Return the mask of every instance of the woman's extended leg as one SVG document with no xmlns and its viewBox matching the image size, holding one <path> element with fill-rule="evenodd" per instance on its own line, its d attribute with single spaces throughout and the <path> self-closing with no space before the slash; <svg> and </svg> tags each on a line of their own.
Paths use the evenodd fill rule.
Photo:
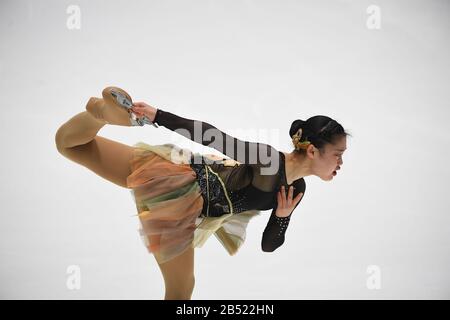
<svg viewBox="0 0 450 320">
<path fill-rule="evenodd" d="M 129 162 L 133 154 L 133 147 L 96 135 L 97 133 L 107 122 L 101 119 L 97 119 L 87 111 L 83 111 L 74 116 L 61 126 L 58 130 L 55 137 L 56 147 L 61 154 L 73 161 L 84 166 L 105 179 L 123 187 L 127 188 L 126 180 L 131 171 Z"/>
<path fill-rule="evenodd" d="M 184 253 L 166 262 L 161 264 L 158 262 L 159 267 L 163 275 L 165 284 L 165 300 L 190 300 L 192 295 L 195 283 L 194 268 L 194 248 L 188 248 Z"/>
<path fill-rule="evenodd" d="M 130 146 L 107 139 L 96 134 L 106 123 L 119 120 L 124 123 L 129 123 L 119 113 L 117 108 L 114 115 L 120 118 L 112 119 L 113 114 L 109 114 L 108 122 L 101 119 L 103 115 L 99 115 L 93 116 L 90 112 L 84 111 L 74 116 L 61 126 L 57 131 L 55 138 L 56 147 L 60 153 L 71 160 L 84 166 L 100 176 L 122 187 L 127 187 L 126 181 L 131 171 L 129 162 L 132 157 L 134 148 Z M 164 263 L 158 264 L 164 278 L 165 288 L 165 300 L 181 299 L 190 300 L 195 283 L 194 272 L 194 248 L 190 248 L 175 258 Z M 128 117 L 128 114 L 122 113 L 124 117 Z"/>
</svg>

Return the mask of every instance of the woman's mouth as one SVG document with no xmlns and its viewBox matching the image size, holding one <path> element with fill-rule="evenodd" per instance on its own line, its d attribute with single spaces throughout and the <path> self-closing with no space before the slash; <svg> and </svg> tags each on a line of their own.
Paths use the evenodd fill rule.
<svg viewBox="0 0 450 320">
<path fill-rule="evenodd" d="M 333 173 L 333 176 L 335 176 L 337 175 L 337 171 L 333 171 L 332 175 Z"/>
</svg>

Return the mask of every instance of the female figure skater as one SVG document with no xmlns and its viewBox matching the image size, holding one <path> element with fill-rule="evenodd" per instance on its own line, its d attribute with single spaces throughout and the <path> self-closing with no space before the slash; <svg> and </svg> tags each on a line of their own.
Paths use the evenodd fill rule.
<svg viewBox="0 0 450 320">
<path fill-rule="evenodd" d="M 306 121 L 298 120 L 293 121 L 289 133 L 295 148 L 291 153 L 280 152 L 268 144 L 244 141 L 232 137 L 208 123 L 179 116 L 141 102 L 133 103 L 129 94 L 118 87 L 107 87 L 102 92 L 102 98 L 91 97 L 87 103 L 86 110 L 75 115 L 57 130 L 55 140 L 57 150 L 67 158 L 86 167 L 98 175 L 122 187 L 129 189 L 134 197 L 141 227 L 139 231 L 148 251 L 153 254 L 163 275 L 165 286 L 165 299 L 191 299 L 195 282 L 194 271 L 194 248 L 202 246 L 213 233 L 231 256 L 235 254 L 244 241 L 247 222 L 262 210 L 273 209 L 262 237 L 261 247 L 264 252 L 272 252 L 284 243 L 285 235 L 292 213 L 303 197 L 305 190 L 304 176 L 315 175 L 325 181 L 331 181 L 342 165 L 342 155 L 346 148 L 346 133 L 340 124 L 326 116 L 314 116 Z M 229 157 L 221 157 L 190 152 L 173 144 L 151 145 L 141 142 L 130 146 L 96 135 L 105 124 L 125 126 L 140 126 L 150 124 L 157 128 L 163 126 L 203 145 L 212 147 Z"/>
</svg>

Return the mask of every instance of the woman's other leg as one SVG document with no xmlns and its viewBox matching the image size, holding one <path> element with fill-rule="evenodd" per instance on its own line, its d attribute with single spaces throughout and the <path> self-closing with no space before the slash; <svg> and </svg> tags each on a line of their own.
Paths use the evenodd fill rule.
<svg viewBox="0 0 450 320">
<path fill-rule="evenodd" d="M 62 155 L 75 162 L 84 166 L 103 178 L 120 186 L 127 188 L 126 180 L 131 171 L 129 162 L 133 154 L 133 147 L 96 135 L 97 133 L 107 122 L 101 119 L 96 118 L 86 111 L 83 111 L 73 117 L 66 122 L 58 129 L 55 137 L 55 141 L 57 149 Z"/>
<path fill-rule="evenodd" d="M 194 267 L 194 248 L 189 248 L 180 255 L 166 262 L 161 264 L 158 262 L 159 267 L 163 275 L 165 286 L 165 300 L 190 300 L 192 295 L 195 284 Z"/>
</svg>

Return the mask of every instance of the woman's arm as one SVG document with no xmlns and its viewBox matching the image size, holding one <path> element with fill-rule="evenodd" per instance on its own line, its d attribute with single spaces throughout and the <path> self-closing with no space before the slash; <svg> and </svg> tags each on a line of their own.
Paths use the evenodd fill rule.
<svg viewBox="0 0 450 320">
<path fill-rule="evenodd" d="M 143 103 L 137 102 L 133 108 L 133 111 L 138 114 L 145 114 L 150 120 L 171 130 L 189 139 L 198 143 L 215 149 L 233 159 L 244 164 L 258 164 L 267 165 L 271 164 L 273 160 L 278 160 L 279 155 L 277 150 L 271 146 L 263 143 L 243 141 L 227 134 L 209 123 L 197 120 L 185 118 L 159 108 L 155 108 Z"/>
<path fill-rule="evenodd" d="M 278 205 L 276 209 L 274 208 L 264 231 L 261 243 L 262 250 L 265 252 L 272 252 L 282 245 L 285 240 L 285 234 L 293 212 L 303 198 L 306 186 L 303 178 L 294 184 L 295 190 L 291 191 L 288 191 L 288 196 L 286 199 L 286 194 L 282 192 L 279 193 L 278 198 Z"/>
</svg>

